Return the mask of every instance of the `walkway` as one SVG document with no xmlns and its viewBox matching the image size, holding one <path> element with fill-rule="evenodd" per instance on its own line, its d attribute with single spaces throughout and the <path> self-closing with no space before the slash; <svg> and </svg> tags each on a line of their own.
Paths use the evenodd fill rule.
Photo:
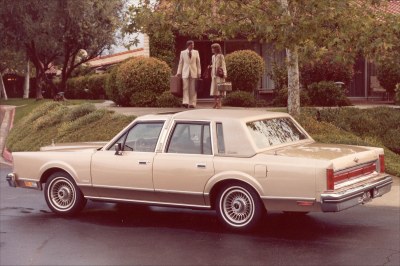
<svg viewBox="0 0 400 266">
<path fill-rule="evenodd" d="M 96 108 L 104 108 L 117 112 L 115 113 L 125 114 L 123 115 L 141 116 L 149 114 L 163 113 L 168 112 L 177 112 L 187 110 L 183 108 L 170 108 L 148 107 L 119 107 L 115 106 L 114 102 L 110 101 L 104 101 L 106 102 L 95 104 Z M 255 108 L 233 107 L 222 107 L 225 109 L 233 109 L 246 110 L 250 109 L 254 110 L 281 111 L 285 112 L 287 107 L 259 107 Z M 400 106 L 396 105 L 369 104 L 362 104 L 358 105 L 350 106 L 348 108 L 368 109 L 370 108 L 381 107 L 383 106 L 393 108 L 400 109 Z M 213 106 L 212 102 L 208 101 L 202 101 L 197 103 L 197 109 L 209 109 Z M 325 107 L 315 107 L 321 109 Z M 339 108 L 337 107 L 328 107 L 331 108 Z"/>
</svg>

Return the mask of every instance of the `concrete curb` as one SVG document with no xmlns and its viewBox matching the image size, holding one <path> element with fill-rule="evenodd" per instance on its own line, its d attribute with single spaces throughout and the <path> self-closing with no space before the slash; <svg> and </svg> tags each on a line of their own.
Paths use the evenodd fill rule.
<svg viewBox="0 0 400 266">
<path fill-rule="evenodd" d="M 13 161 L 11 152 L 6 148 L 6 141 L 9 131 L 12 129 L 14 120 L 15 112 L 15 106 L 2 105 L 1 107 L 0 105 L 0 112 L 3 113 L 3 120 L 1 121 L 0 130 L 0 163 L 6 164 L 8 165 L 12 165 L 12 161 Z"/>
</svg>

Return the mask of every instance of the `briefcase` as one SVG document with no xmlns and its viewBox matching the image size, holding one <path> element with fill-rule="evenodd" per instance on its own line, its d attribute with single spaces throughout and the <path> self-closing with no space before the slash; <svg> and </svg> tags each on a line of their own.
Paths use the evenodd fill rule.
<svg viewBox="0 0 400 266">
<path fill-rule="evenodd" d="M 232 83 L 230 82 L 224 82 L 222 83 L 218 83 L 217 86 L 218 91 L 222 92 L 231 91 L 232 91 Z"/>
<path fill-rule="evenodd" d="M 203 79 L 196 79 L 195 82 L 195 89 L 197 93 L 201 93 L 203 92 L 204 84 Z"/>
<path fill-rule="evenodd" d="M 178 97 L 182 97 L 183 93 L 182 82 L 182 78 L 177 76 L 171 76 L 170 81 L 170 91 L 173 95 Z"/>
</svg>

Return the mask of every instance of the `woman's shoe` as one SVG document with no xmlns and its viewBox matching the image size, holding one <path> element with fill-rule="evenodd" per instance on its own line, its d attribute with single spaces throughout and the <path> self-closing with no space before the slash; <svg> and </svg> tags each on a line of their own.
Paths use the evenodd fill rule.
<svg viewBox="0 0 400 266">
<path fill-rule="evenodd" d="M 218 104 L 218 102 L 215 102 L 212 108 L 215 109 L 217 108 Z"/>
</svg>

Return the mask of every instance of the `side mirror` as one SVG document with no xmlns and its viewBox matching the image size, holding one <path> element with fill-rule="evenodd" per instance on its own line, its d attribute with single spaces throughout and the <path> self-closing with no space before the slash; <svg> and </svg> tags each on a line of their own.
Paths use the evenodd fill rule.
<svg viewBox="0 0 400 266">
<path fill-rule="evenodd" d="M 122 155 L 122 145 L 121 143 L 117 143 L 116 145 L 115 143 L 115 155 Z"/>
</svg>

